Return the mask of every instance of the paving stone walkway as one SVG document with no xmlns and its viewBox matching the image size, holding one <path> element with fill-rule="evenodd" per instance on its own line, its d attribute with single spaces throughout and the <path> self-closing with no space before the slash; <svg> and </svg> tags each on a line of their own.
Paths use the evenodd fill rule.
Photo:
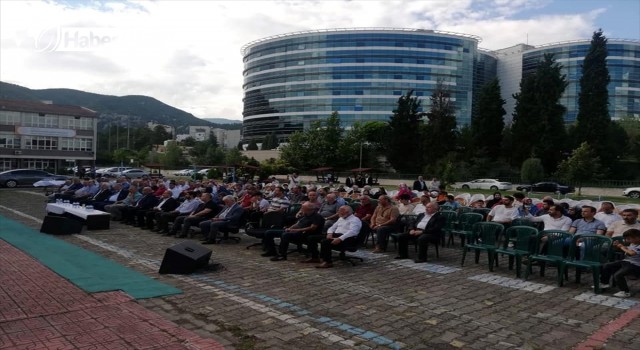
<svg viewBox="0 0 640 350">
<path fill-rule="evenodd" d="M 122 300 L 122 304 L 139 308 L 179 328 L 166 334 L 184 342 L 180 332 L 185 330 L 230 349 L 449 349 L 460 348 L 483 349 L 584 349 L 592 348 L 640 349 L 639 280 L 630 281 L 636 296 L 629 299 L 613 298 L 611 292 L 596 296 L 590 291 L 591 279 L 585 273 L 580 285 L 571 280 L 562 287 L 555 286 L 555 271 L 551 269 L 544 278 L 534 273 L 527 281 L 515 278 L 515 272 L 507 269 L 506 258 L 500 260 L 500 266 L 490 274 L 484 256 L 476 266 L 472 261 L 460 267 L 461 251 L 459 246 L 440 249 L 440 258 L 436 259 L 432 250 L 427 264 L 415 264 L 409 260 L 394 260 L 393 243 L 387 254 L 372 254 L 370 248 L 357 252 L 366 261 L 354 267 L 339 261 L 333 269 L 320 270 L 298 262 L 304 257 L 293 253 L 287 261 L 273 262 L 260 256 L 259 248 L 244 249 L 256 239 L 243 235 L 241 244 L 225 244 L 209 246 L 213 251 L 212 261 L 221 265 L 218 271 L 204 271 L 184 276 L 156 274 L 166 248 L 183 241 L 112 222 L 112 229 L 104 231 L 84 231 L 78 235 L 59 236 L 58 238 L 95 252 L 183 290 L 183 294 L 143 300 Z M 4 190 L 0 191 L 0 213 L 37 229 L 45 214 L 43 193 L 22 189 Z M 48 293 L 54 286 L 43 283 L 40 288 Z M 1 334 L 5 336 L 5 321 L 0 321 Z M 18 308 L 24 301 L 17 301 L 10 309 Z M 4 292 L 10 294 L 16 291 L 4 290 L 5 282 L 0 280 Z M 33 284 L 39 279 L 31 272 Z M 99 293 L 87 297 L 99 299 Z"/>
<path fill-rule="evenodd" d="M 5 242 L 0 240 L 0 307 L 0 349 L 192 349 L 224 349 L 223 345 L 212 339 L 208 339 L 164 319 L 158 314 L 145 308 L 120 291 L 88 294 L 42 265 L 38 262 Z"/>
</svg>

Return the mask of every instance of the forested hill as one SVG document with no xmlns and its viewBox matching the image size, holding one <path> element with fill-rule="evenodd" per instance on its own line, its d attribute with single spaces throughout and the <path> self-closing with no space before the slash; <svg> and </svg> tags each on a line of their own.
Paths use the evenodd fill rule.
<svg viewBox="0 0 640 350">
<path fill-rule="evenodd" d="M 0 82 L 0 98 L 35 101 L 51 101 L 55 104 L 83 106 L 99 113 L 102 122 L 124 116 L 128 117 L 129 123 L 136 124 L 151 122 L 173 126 L 181 129 L 189 125 L 198 126 L 212 126 L 211 122 L 198 118 L 191 114 L 166 104 L 152 97 L 135 95 L 121 96 L 102 95 L 78 90 L 58 88 L 37 90 L 3 82 Z M 222 125 L 222 123 L 215 123 L 215 125 Z M 229 125 L 223 127 L 228 129 Z"/>
</svg>

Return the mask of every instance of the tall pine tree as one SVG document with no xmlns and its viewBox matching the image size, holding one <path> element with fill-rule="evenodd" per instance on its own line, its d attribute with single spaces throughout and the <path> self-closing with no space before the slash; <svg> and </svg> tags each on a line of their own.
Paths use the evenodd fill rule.
<svg viewBox="0 0 640 350">
<path fill-rule="evenodd" d="M 431 171 L 435 171 L 439 173 L 443 171 L 444 165 L 438 163 L 456 149 L 458 133 L 455 112 L 455 107 L 452 102 L 450 92 L 441 81 L 439 81 L 430 98 L 430 110 L 426 114 L 428 121 L 425 129 L 424 150 L 424 161 L 427 165 L 426 168 Z"/>
<path fill-rule="evenodd" d="M 526 159 L 531 157 L 540 158 L 545 170 L 548 174 L 556 170 L 558 163 L 562 160 L 565 141 L 567 137 L 563 119 L 566 109 L 559 101 L 567 85 L 566 76 L 561 74 L 561 66 L 557 64 L 551 54 L 546 54 L 534 73 L 523 78 L 521 82 L 521 91 L 514 95 L 516 103 L 512 128 L 514 154 L 512 158 L 514 165 L 519 165 Z"/>
<path fill-rule="evenodd" d="M 393 111 L 393 115 L 388 123 L 389 129 L 387 140 L 386 155 L 388 160 L 396 171 L 404 173 L 416 173 L 420 171 L 422 158 L 422 138 L 420 124 L 424 113 L 420 112 L 421 102 L 417 97 L 412 97 L 413 89 L 406 94 L 400 97 L 397 102 L 397 108 Z"/>
<path fill-rule="evenodd" d="M 577 117 L 577 122 L 573 138 L 576 142 L 575 147 L 586 141 L 605 166 L 609 166 L 614 157 L 611 157 L 611 151 L 607 146 L 609 142 L 608 137 L 610 124 L 608 86 L 610 79 L 606 58 L 608 54 L 607 47 L 607 40 L 601 29 L 593 33 L 590 47 L 582 65 L 582 75 L 580 81 L 580 91 L 578 101 L 579 109 Z"/>
<path fill-rule="evenodd" d="M 500 91 L 500 85 L 498 79 L 496 78 L 484 86 L 480 92 L 477 105 L 472 119 L 471 126 L 473 134 L 473 140 L 474 148 L 494 160 L 498 158 L 501 152 L 502 134 L 504 127 L 504 122 L 503 117 L 506 113 L 503 107 L 505 100 L 501 98 Z"/>
</svg>

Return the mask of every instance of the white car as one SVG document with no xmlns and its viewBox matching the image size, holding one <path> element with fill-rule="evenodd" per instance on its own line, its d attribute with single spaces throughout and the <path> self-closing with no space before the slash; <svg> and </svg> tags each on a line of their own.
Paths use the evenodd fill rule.
<svg viewBox="0 0 640 350">
<path fill-rule="evenodd" d="M 173 174 L 176 176 L 191 176 L 196 172 L 192 169 L 184 169 L 179 171 Z"/>
<path fill-rule="evenodd" d="M 139 178 L 145 176 L 149 176 L 149 173 L 141 169 L 129 169 L 123 171 L 119 173 L 119 176 L 125 176 L 129 178 Z"/>
<path fill-rule="evenodd" d="M 103 176 L 109 176 L 114 177 L 118 176 L 121 172 L 132 168 L 130 167 L 112 167 L 110 168 L 104 168 L 99 170 L 101 171 L 96 171 L 97 173 L 102 175 Z"/>
<path fill-rule="evenodd" d="M 210 169 L 208 168 L 204 168 L 206 169 L 202 169 L 197 172 L 199 174 L 205 175 L 205 177 L 208 173 Z"/>
<path fill-rule="evenodd" d="M 461 186 L 462 189 L 476 189 L 497 190 L 511 190 L 512 184 L 508 182 L 502 182 L 498 180 L 494 179 L 476 179 L 471 181 L 463 183 Z"/>
<path fill-rule="evenodd" d="M 640 187 L 630 187 L 632 188 L 627 188 L 623 191 L 623 195 L 627 197 L 636 199 L 640 198 Z"/>
</svg>

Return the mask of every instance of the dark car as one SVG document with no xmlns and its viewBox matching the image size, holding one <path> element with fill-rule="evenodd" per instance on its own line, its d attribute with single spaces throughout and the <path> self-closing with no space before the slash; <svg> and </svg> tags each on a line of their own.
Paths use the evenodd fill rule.
<svg viewBox="0 0 640 350">
<path fill-rule="evenodd" d="M 67 180 L 68 176 L 52 174 L 46 171 L 31 169 L 16 169 L 0 172 L 0 186 L 4 186 L 9 188 L 13 188 L 17 186 L 31 186 L 35 183 L 46 178 L 49 180 Z"/>
<path fill-rule="evenodd" d="M 541 182 L 530 185 L 526 185 L 518 186 L 517 189 L 518 191 L 533 192 L 544 192 L 565 194 L 574 192 L 575 188 L 572 186 L 561 185 L 561 184 L 554 182 Z"/>
</svg>

